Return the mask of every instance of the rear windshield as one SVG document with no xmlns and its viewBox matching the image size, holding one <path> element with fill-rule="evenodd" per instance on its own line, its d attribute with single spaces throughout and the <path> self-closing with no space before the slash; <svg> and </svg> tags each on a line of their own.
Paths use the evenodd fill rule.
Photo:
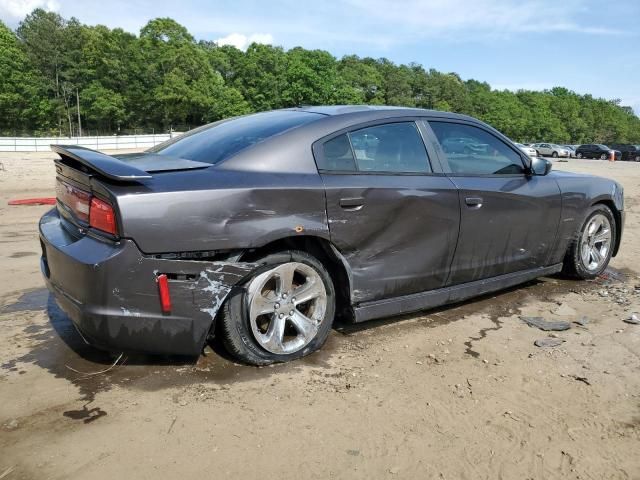
<svg viewBox="0 0 640 480">
<path fill-rule="evenodd" d="M 320 114 L 297 111 L 271 111 L 237 118 L 224 122 L 219 122 L 196 129 L 168 142 L 158 145 L 148 151 L 174 157 L 215 164 L 241 151 L 266 139 L 320 118 Z"/>
</svg>

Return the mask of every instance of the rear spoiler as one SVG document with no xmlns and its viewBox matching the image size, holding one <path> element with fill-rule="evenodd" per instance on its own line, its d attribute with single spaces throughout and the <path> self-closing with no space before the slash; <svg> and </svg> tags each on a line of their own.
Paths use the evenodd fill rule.
<svg viewBox="0 0 640 480">
<path fill-rule="evenodd" d="M 147 172 L 132 166 L 116 158 L 94 150 L 75 145 L 50 145 L 51 149 L 63 157 L 70 158 L 94 170 L 103 176 L 113 180 L 126 181 L 152 178 L 152 175 Z"/>
</svg>

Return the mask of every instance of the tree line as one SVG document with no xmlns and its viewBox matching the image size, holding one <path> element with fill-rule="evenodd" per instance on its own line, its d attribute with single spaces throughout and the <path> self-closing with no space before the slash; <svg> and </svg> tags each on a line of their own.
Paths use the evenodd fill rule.
<svg viewBox="0 0 640 480">
<path fill-rule="evenodd" d="M 74 18 L 66 19 L 55 13 L 36 9 L 23 20 L 14 32 L 0 21 L 0 134 L 75 135 L 83 131 L 122 133 L 135 129 L 167 130 L 173 127 L 196 126 L 223 118 L 259 111 L 309 104 L 357 104 L 390 105 L 430 108 L 467 114 L 485 121 L 515 140 L 523 142 L 544 141 L 559 143 L 640 143 L 640 120 L 630 107 L 621 106 L 619 100 L 607 100 L 579 94 L 561 87 L 543 91 L 497 91 L 485 82 L 461 79 L 456 73 L 445 73 L 414 63 L 398 65 L 385 58 L 362 58 L 352 54 L 338 59 L 326 51 L 252 44 L 245 51 L 207 41 L 196 41 L 186 28 L 168 17 L 150 20 L 137 36 L 121 29 L 84 25 Z"/>
</svg>

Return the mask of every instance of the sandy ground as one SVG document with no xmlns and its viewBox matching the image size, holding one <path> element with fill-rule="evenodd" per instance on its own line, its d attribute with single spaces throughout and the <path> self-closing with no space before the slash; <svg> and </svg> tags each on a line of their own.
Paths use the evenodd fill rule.
<svg viewBox="0 0 640 480">
<path fill-rule="evenodd" d="M 572 160 L 553 167 L 600 174 L 619 180 L 626 188 L 627 222 L 621 252 L 605 277 L 593 282 L 577 282 L 559 278 L 546 278 L 496 295 L 418 315 L 334 329 L 324 350 L 295 363 L 265 368 L 241 367 L 226 359 L 218 346 L 196 361 L 127 357 L 122 365 L 100 374 L 114 359 L 83 345 L 69 322 L 50 299 L 40 277 L 37 219 L 49 207 L 7 207 L 7 199 L 51 195 L 54 175 L 50 154 L 0 154 L 0 260 L 2 267 L 0 293 L 0 479 L 224 478 L 257 479 L 329 478 L 564 479 L 640 478 L 640 326 L 621 321 L 640 308 L 640 243 L 640 164 Z M 557 334 L 566 343 L 547 350 L 533 345 L 547 334 L 522 323 L 520 314 L 572 321 L 587 317 L 588 323 Z"/>
</svg>

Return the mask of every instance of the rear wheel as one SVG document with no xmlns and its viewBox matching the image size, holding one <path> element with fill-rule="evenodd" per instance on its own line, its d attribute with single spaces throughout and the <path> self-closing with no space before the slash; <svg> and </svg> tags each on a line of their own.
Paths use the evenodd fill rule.
<svg viewBox="0 0 640 480">
<path fill-rule="evenodd" d="M 323 265 L 313 257 L 302 251 L 287 251 L 267 256 L 257 261 L 260 266 L 241 288 L 234 289 L 221 311 L 221 329 L 223 341 L 228 352 L 246 364 L 263 365 L 297 359 L 315 351 L 323 345 L 330 331 L 335 311 L 335 291 L 331 277 Z"/>
<path fill-rule="evenodd" d="M 616 240 L 616 226 L 615 219 L 610 209 L 606 205 L 599 204 L 592 207 L 580 230 L 576 235 L 565 257 L 563 271 L 568 274 L 584 279 L 592 279 L 601 274 L 607 267 L 612 255 L 612 250 Z"/>
</svg>

